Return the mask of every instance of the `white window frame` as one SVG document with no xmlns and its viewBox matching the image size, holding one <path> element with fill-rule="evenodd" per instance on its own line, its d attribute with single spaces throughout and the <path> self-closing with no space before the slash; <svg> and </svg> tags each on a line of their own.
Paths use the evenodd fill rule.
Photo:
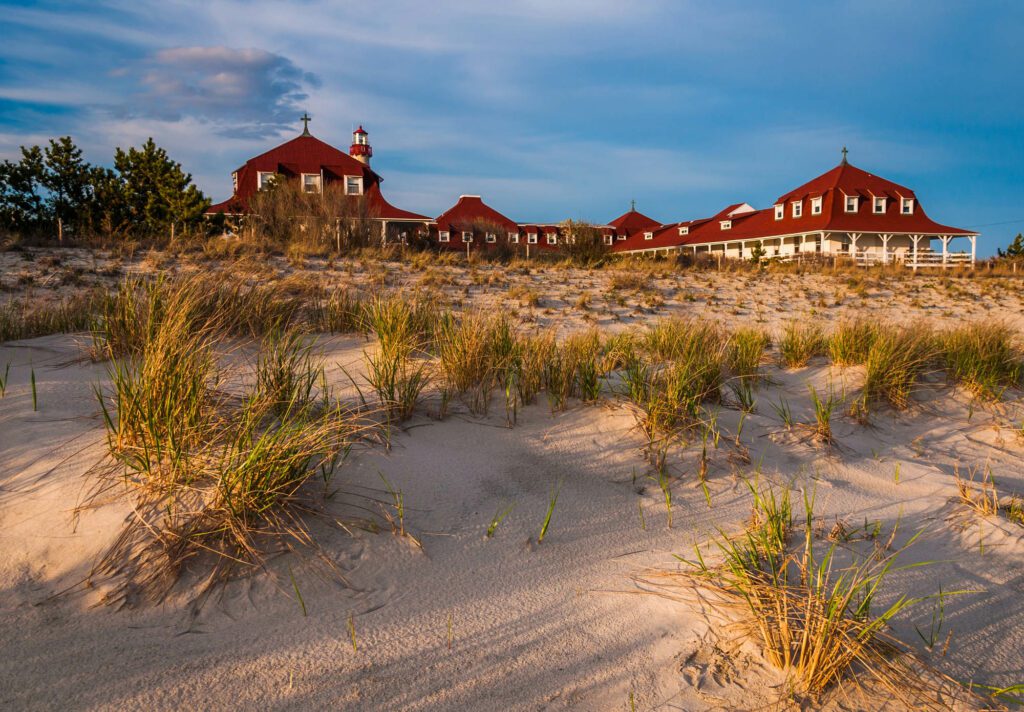
<svg viewBox="0 0 1024 712">
<path fill-rule="evenodd" d="M 495 233 L 489 232 L 485 234 L 485 242 L 493 244 L 497 242 L 497 237 Z"/>
<path fill-rule="evenodd" d="M 609 234 L 604 234 L 603 237 L 604 244 L 609 246 L 613 244 L 614 240 L 614 239 L 613 235 Z"/>
<path fill-rule="evenodd" d="M 908 198 L 901 198 L 901 215 L 912 215 L 914 212 L 914 199 Z"/>
<path fill-rule="evenodd" d="M 645 232 L 644 235 L 644 239 L 647 240 L 653 240 L 653 232 Z"/>
<path fill-rule="evenodd" d="M 624 234 L 616 234 L 616 239 L 621 241 L 627 239 L 627 236 Z"/>
<path fill-rule="evenodd" d="M 439 242 L 446 243 L 450 241 L 450 231 L 439 231 Z"/>
<path fill-rule="evenodd" d="M 462 243 L 469 243 L 473 242 L 474 238 L 472 231 L 462 231 Z"/>
<path fill-rule="evenodd" d="M 344 178 L 345 195 L 362 195 L 364 191 L 363 176 L 356 176 L 346 175 Z M 351 191 L 350 181 L 356 181 L 357 191 Z"/>
<path fill-rule="evenodd" d="M 513 244 L 518 244 L 519 240 L 519 232 L 508 232 L 507 235 L 509 242 Z"/>
<path fill-rule="evenodd" d="M 732 226 L 732 220 L 721 220 L 720 223 L 720 230 L 730 230 Z"/>
<path fill-rule="evenodd" d="M 527 244 L 537 244 L 538 238 L 538 233 L 527 233 Z"/>
<path fill-rule="evenodd" d="M 680 226 L 678 229 L 678 234 L 681 236 L 688 235 L 689 231 L 689 226 Z"/>
<path fill-rule="evenodd" d="M 259 191 L 265 190 L 267 189 L 275 174 L 274 172 L 259 171 L 257 174 L 257 186 Z"/>
<path fill-rule="evenodd" d="M 557 245 L 557 233 L 548 232 L 550 233 L 546 233 L 546 241 L 548 245 Z"/>
<path fill-rule="evenodd" d="M 774 206 L 775 212 L 775 220 L 781 220 L 784 218 L 785 208 L 783 204 L 777 204 Z"/>
<path fill-rule="evenodd" d="M 798 201 L 793 201 L 791 204 L 791 213 L 793 218 L 798 218 L 802 217 L 802 200 Z"/>
<path fill-rule="evenodd" d="M 844 209 L 846 213 L 857 213 L 859 210 L 859 196 L 847 195 L 844 201 Z"/>
<path fill-rule="evenodd" d="M 322 192 L 322 183 L 321 185 L 322 178 L 320 174 L 310 173 L 303 173 L 301 176 L 301 181 L 302 191 L 306 193 L 318 193 Z M 313 184 L 316 190 L 308 190 L 307 178 L 314 178 Z"/>
<path fill-rule="evenodd" d="M 823 198 L 819 196 L 811 199 L 811 215 L 818 215 L 822 214 L 823 206 Z"/>
<path fill-rule="evenodd" d="M 238 175 L 237 171 L 232 173 L 233 192 L 237 194 L 238 186 Z"/>
<path fill-rule="evenodd" d="M 887 206 L 887 199 L 884 197 L 874 196 L 872 203 L 872 209 L 874 214 L 885 214 Z"/>
</svg>

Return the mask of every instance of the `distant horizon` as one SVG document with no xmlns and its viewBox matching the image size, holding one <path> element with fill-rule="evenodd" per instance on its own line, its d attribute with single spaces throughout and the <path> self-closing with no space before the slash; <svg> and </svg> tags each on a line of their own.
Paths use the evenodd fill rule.
<svg viewBox="0 0 1024 712">
<path fill-rule="evenodd" d="M 853 165 L 913 189 L 929 216 L 941 223 L 980 231 L 978 256 L 990 256 L 1024 230 L 1024 81 L 1018 70 L 1018 39 L 1024 35 L 1024 7 L 999 1 L 980 6 L 938 1 L 925 8 L 880 2 L 798 3 L 784 11 L 736 1 L 704 6 L 655 0 L 628 7 L 610 0 L 570 1 L 553 6 L 533 0 L 513 0 L 496 9 L 461 0 L 437 9 L 404 2 L 379 2 L 371 13 L 322 1 L 251 6 L 238 0 L 171 7 L 158 3 L 16 4 L 4 0 L 0 29 L 7 40 L 0 49 L 0 158 L 17 159 L 19 147 L 71 134 L 93 164 L 110 165 L 115 146 L 138 145 L 150 136 L 177 160 L 214 203 L 230 196 L 232 169 L 302 132 L 301 114 L 309 111 L 313 135 L 344 150 L 357 124 L 367 129 L 387 200 L 405 209 L 436 217 L 464 194 L 477 194 L 499 211 L 524 221 L 554 222 L 573 217 L 604 224 L 637 203 L 637 210 L 665 223 L 713 215 L 729 203 L 746 202 L 762 210 L 780 195 L 839 164 L 843 145 Z"/>
</svg>

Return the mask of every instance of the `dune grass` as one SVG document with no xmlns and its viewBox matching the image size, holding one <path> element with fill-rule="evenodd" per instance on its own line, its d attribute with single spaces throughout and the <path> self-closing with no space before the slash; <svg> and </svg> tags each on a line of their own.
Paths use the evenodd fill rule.
<svg viewBox="0 0 1024 712">
<path fill-rule="evenodd" d="M 859 406 L 866 414 L 878 403 L 886 403 L 900 411 L 910 406 L 911 398 L 921 379 L 933 363 L 936 355 L 934 332 L 926 325 L 905 327 L 880 327 L 867 353 L 864 363 L 864 382 Z"/>
<path fill-rule="evenodd" d="M 0 343 L 43 336 L 58 333 L 70 333 L 90 330 L 102 299 L 102 292 L 91 291 L 53 303 L 38 303 L 31 300 L 13 300 L 0 304 Z"/>
<path fill-rule="evenodd" d="M 841 366 L 857 365 L 864 364 L 879 332 L 877 324 L 863 317 L 855 319 L 841 321 L 829 335 L 827 345 L 828 356 L 834 364 Z"/>
<path fill-rule="evenodd" d="M 981 399 L 992 400 L 999 399 L 1007 388 L 1020 387 L 1024 378 L 1024 357 L 1015 331 L 1003 323 L 997 322 L 980 321 L 959 326 L 941 333 L 939 337 L 939 347 L 949 380 L 960 384 Z"/>
<path fill-rule="evenodd" d="M 898 570 L 925 565 L 921 562 L 897 567 L 897 559 L 918 537 L 914 534 L 904 546 L 891 552 L 858 556 L 832 542 L 821 551 L 815 540 L 814 504 L 812 495 L 804 495 L 804 522 L 798 531 L 788 491 L 748 483 L 753 499 L 752 520 L 741 535 L 718 537 L 714 542 L 722 563 L 709 564 L 698 547 L 696 561 L 690 562 L 693 574 L 742 613 L 747 631 L 760 642 L 767 660 L 787 673 L 796 690 L 816 697 L 838 684 L 867 677 L 897 697 L 931 708 L 939 705 L 917 695 L 923 686 L 910 650 L 887 633 L 888 623 L 901 613 L 930 597 L 918 598 L 902 595 L 876 612 L 871 611 L 887 579 Z"/>
<path fill-rule="evenodd" d="M 971 472 L 967 478 L 962 478 L 958 470 L 955 474 L 955 482 L 957 490 L 957 500 L 963 511 L 982 518 L 1002 517 L 1014 523 L 1024 527 L 1024 498 L 1015 493 L 1005 496 L 1001 496 L 991 475 L 991 471 L 986 469 L 979 478 L 976 471 Z"/>
<path fill-rule="evenodd" d="M 787 322 L 779 341 L 780 359 L 783 366 L 787 368 L 799 368 L 804 366 L 813 358 L 824 354 L 826 350 L 826 339 L 823 331 L 818 324 L 796 321 Z"/>
</svg>

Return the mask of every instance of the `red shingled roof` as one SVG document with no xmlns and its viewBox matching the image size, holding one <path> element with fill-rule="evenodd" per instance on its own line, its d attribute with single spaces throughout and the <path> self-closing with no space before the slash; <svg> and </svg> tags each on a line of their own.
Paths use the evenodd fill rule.
<svg viewBox="0 0 1024 712">
<path fill-rule="evenodd" d="M 628 237 L 640 233 L 653 230 L 662 226 L 662 224 L 656 220 L 636 211 L 634 208 L 607 223 L 619 234 L 624 234 Z"/>
</svg>

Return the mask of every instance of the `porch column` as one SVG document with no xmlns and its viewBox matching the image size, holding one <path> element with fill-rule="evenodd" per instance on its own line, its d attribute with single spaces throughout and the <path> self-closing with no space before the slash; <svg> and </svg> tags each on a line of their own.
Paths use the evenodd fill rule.
<svg viewBox="0 0 1024 712">
<path fill-rule="evenodd" d="M 971 245 L 971 265 L 973 270 L 976 260 L 976 245 L 977 235 L 968 235 Z"/>
<path fill-rule="evenodd" d="M 916 272 L 918 265 L 918 246 L 921 239 L 921 235 L 911 235 L 910 237 L 912 241 L 913 249 L 913 254 L 912 269 Z"/>
<path fill-rule="evenodd" d="M 888 243 L 891 238 L 891 234 L 881 234 L 880 239 L 881 237 L 883 251 L 882 258 L 882 265 L 888 264 L 889 260 L 888 259 L 889 252 L 888 251 Z"/>
<path fill-rule="evenodd" d="M 850 241 L 850 250 L 851 256 L 856 264 L 857 261 L 857 241 L 860 237 L 860 233 L 848 233 Z"/>
<path fill-rule="evenodd" d="M 943 268 L 945 269 L 947 265 L 948 259 L 948 245 L 951 238 L 946 235 L 944 235 L 939 238 L 942 244 L 942 260 Z"/>
<path fill-rule="evenodd" d="M 387 233 L 388 221 L 385 219 L 382 223 L 382 231 L 381 242 L 382 246 L 387 244 Z"/>
</svg>

